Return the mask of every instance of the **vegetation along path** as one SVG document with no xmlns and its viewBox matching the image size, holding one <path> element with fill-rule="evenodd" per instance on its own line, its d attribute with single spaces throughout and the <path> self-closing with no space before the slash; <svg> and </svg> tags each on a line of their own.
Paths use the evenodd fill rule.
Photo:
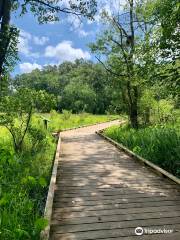
<svg viewBox="0 0 180 240">
<path fill-rule="evenodd" d="M 180 201 L 179 186 L 172 182 L 155 174 L 149 169 L 145 167 L 95 134 L 95 131 L 102 129 L 113 124 L 118 124 L 118 120 L 113 122 L 96 125 L 75 130 L 67 131 L 62 134 L 62 147 L 58 171 L 57 182 L 57 186 L 54 199 L 51 225 L 50 240 L 84 240 L 105 239 L 109 240 L 114 239 L 132 240 L 137 239 L 157 240 L 167 239 L 180 240 Z M 146 229 L 151 229 L 173 231 L 173 233 L 146 234 Z M 135 227 L 143 227 L 145 233 L 141 236 L 135 235 Z"/>
</svg>

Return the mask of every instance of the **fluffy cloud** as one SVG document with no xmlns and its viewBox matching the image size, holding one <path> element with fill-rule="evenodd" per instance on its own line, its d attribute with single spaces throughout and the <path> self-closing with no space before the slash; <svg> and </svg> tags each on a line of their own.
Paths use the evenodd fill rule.
<svg viewBox="0 0 180 240">
<path fill-rule="evenodd" d="M 33 36 L 33 39 L 32 37 L 34 44 L 43 46 L 44 45 L 49 41 L 49 38 L 44 36 L 40 37 L 36 36 Z"/>
<path fill-rule="evenodd" d="M 79 36 L 82 37 L 86 37 L 92 34 L 92 32 L 88 32 L 82 29 L 79 29 L 78 32 Z"/>
<path fill-rule="evenodd" d="M 32 48 L 31 44 L 40 45 L 42 46 L 46 44 L 49 40 L 50 39 L 44 36 L 40 37 L 36 36 L 34 36 L 31 34 L 23 30 L 20 30 L 19 42 L 18 47 L 20 53 L 28 57 L 38 58 L 39 57 L 39 53 L 37 52 L 32 52 Z"/>
<path fill-rule="evenodd" d="M 42 68 L 42 66 L 36 63 L 32 63 L 34 64 L 27 62 L 25 62 L 19 65 L 21 72 L 22 73 L 29 73 L 36 69 L 37 69 L 41 70 Z"/>
<path fill-rule="evenodd" d="M 83 51 L 83 50 L 79 48 L 75 48 L 73 47 L 73 43 L 70 41 L 62 41 L 62 42 L 55 46 L 56 47 L 50 46 L 46 47 L 45 52 L 45 56 L 47 57 L 56 58 L 59 62 L 60 63 L 64 61 L 70 61 L 72 62 L 76 60 L 81 58 L 89 60 L 91 57 L 88 51 Z"/>
<path fill-rule="evenodd" d="M 98 8 L 97 13 L 95 17 L 95 21 L 98 23 L 101 22 L 101 18 L 102 14 L 104 11 L 108 13 L 108 15 L 117 14 L 121 13 L 126 5 L 128 1 L 126 0 L 100 0 L 98 1 L 97 10 Z M 89 21 L 86 22 L 89 24 L 93 23 L 93 22 L 89 20 Z"/>
</svg>

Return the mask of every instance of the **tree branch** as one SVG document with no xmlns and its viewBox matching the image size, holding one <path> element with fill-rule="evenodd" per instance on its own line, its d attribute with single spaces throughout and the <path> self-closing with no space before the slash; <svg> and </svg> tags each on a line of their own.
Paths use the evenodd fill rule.
<svg viewBox="0 0 180 240">
<path fill-rule="evenodd" d="M 118 77 L 127 77 L 127 75 L 121 74 L 116 73 L 107 67 L 97 56 L 94 57 L 102 64 L 106 71 Z"/>
<path fill-rule="evenodd" d="M 115 17 L 112 18 L 113 22 L 119 30 L 119 31 L 124 33 L 127 38 L 128 36 L 128 35 L 126 31 L 119 22 L 116 21 Z"/>
<path fill-rule="evenodd" d="M 78 16 L 83 15 L 83 14 L 79 12 L 73 11 L 69 8 L 64 8 L 66 7 L 62 8 L 58 7 L 60 6 L 54 6 L 50 4 L 45 2 L 42 0 L 31 0 L 28 2 L 33 2 L 41 4 L 49 8 L 50 9 L 54 10 L 58 12 L 64 12 L 62 13 L 72 14 Z"/>
</svg>

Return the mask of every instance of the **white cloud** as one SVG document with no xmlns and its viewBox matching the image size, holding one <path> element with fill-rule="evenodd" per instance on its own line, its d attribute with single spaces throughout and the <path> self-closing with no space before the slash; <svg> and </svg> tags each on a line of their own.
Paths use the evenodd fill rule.
<svg viewBox="0 0 180 240">
<path fill-rule="evenodd" d="M 21 29 L 20 32 L 18 48 L 19 52 L 27 57 L 37 58 L 39 57 L 39 53 L 37 52 L 32 52 L 32 48 L 31 44 L 40 45 L 42 46 L 46 44 L 49 40 L 49 38 L 44 36 L 38 37 L 40 36 L 35 36 Z"/>
<path fill-rule="evenodd" d="M 19 38 L 18 48 L 19 52 L 25 55 L 28 55 L 30 52 L 29 44 L 28 39 L 24 38 L 21 36 Z"/>
<path fill-rule="evenodd" d="M 82 29 L 79 29 L 78 33 L 80 37 L 86 37 L 92 34 L 92 32 L 90 32 L 92 31 L 88 32 Z"/>
<path fill-rule="evenodd" d="M 33 36 L 33 40 L 34 44 L 43 46 L 44 45 L 49 41 L 49 38 L 44 36 L 40 37 L 36 36 Z"/>
<path fill-rule="evenodd" d="M 22 74 L 23 73 L 29 73 L 36 69 L 37 69 L 41 70 L 42 68 L 42 66 L 36 63 L 32 63 L 34 64 L 27 62 L 23 62 L 25 63 L 19 64 L 19 66 Z"/>
<path fill-rule="evenodd" d="M 98 3 L 97 9 L 98 9 L 97 13 L 95 17 L 95 20 L 98 24 L 101 20 L 101 17 L 103 12 L 105 11 L 106 12 L 111 16 L 111 15 L 116 14 L 122 12 L 125 6 L 128 2 L 127 0 L 99 0 Z M 89 21 L 86 23 L 90 24 L 93 22 Z"/>
<path fill-rule="evenodd" d="M 50 46 L 46 47 L 45 52 L 45 56 L 48 57 L 56 58 L 59 62 L 60 63 L 64 61 L 70 61 L 72 62 L 76 60 L 81 58 L 89 60 L 91 57 L 91 56 L 88 51 L 83 51 L 83 50 L 79 48 L 75 48 L 73 47 L 73 43 L 70 41 L 62 41 L 62 42 L 55 46 L 56 47 Z"/>
</svg>

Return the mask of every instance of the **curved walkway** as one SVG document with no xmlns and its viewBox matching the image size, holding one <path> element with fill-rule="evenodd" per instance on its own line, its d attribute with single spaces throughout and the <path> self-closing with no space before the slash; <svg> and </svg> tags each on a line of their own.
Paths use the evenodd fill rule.
<svg viewBox="0 0 180 240">
<path fill-rule="evenodd" d="M 178 185 L 153 173 L 149 168 L 145 167 L 95 134 L 96 131 L 114 124 L 118 124 L 118 120 L 113 122 L 101 124 L 65 132 L 62 135 L 62 140 L 61 153 L 58 170 L 57 183 L 53 206 L 50 237 L 51 240 L 92 240 L 99 239 L 114 240 L 118 239 L 127 240 L 152 240 L 180 240 L 180 194 Z M 143 227 L 144 234 L 140 236 L 135 234 L 135 227 Z M 146 232 L 154 229 L 164 232 L 160 234 L 149 234 Z"/>
</svg>

